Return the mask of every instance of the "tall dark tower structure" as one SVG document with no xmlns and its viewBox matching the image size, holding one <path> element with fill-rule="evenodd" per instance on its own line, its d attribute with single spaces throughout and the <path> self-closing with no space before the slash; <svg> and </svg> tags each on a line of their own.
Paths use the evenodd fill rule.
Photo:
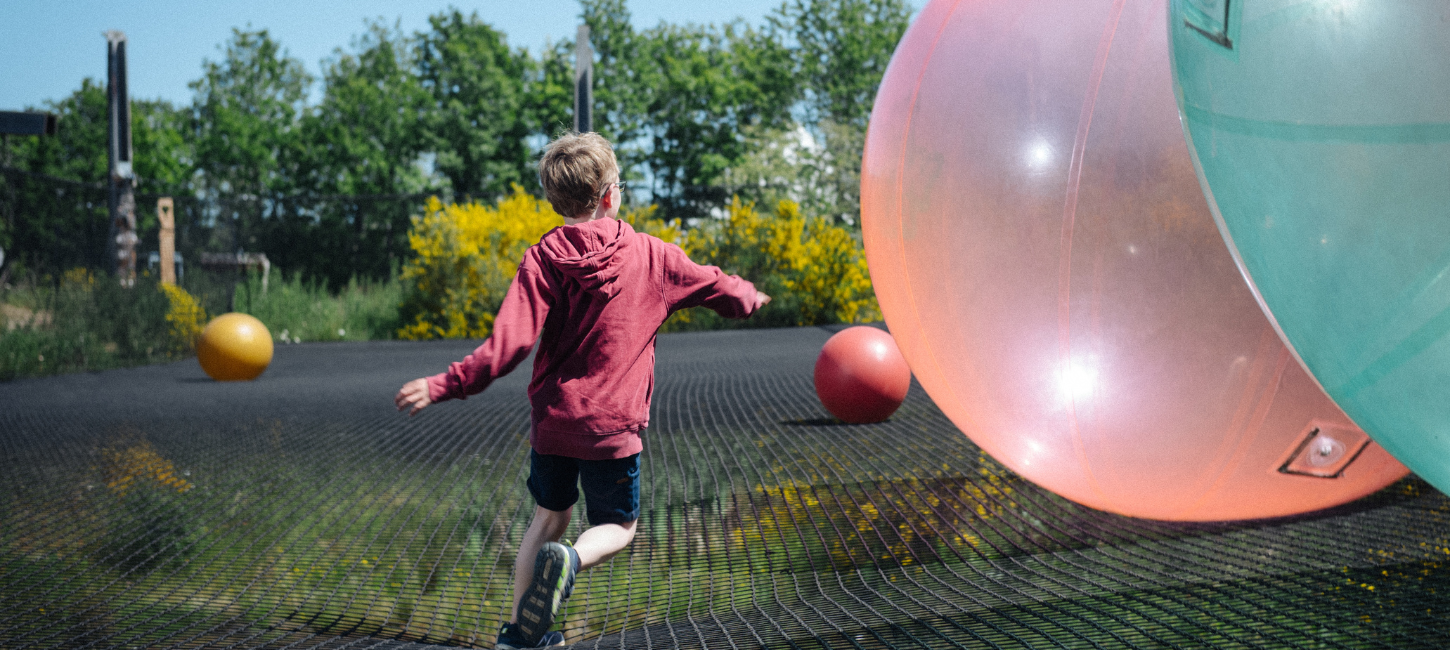
<svg viewBox="0 0 1450 650">
<path fill-rule="evenodd" d="M 581 133 L 592 131 L 592 65 L 593 51 L 589 41 L 590 30 L 587 24 L 578 27 L 576 39 L 576 63 L 574 117 L 574 131 Z"/>
<path fill-rule="evenodd" d="M 136 275 L 136 246 L 137 242 L 134 188 L 135 182 L 132 159 L 131 115 L 127 82 L 126 49 L 127 40 L 124 32 L 113 30 L 104 33 L 108 47 L 108 82 L 107 87 L 109 127 L 109 181 L 110 237 L 107 247 L 112 253 L 118 278 L 124 286 L 133 286 Z"/>
</svg>

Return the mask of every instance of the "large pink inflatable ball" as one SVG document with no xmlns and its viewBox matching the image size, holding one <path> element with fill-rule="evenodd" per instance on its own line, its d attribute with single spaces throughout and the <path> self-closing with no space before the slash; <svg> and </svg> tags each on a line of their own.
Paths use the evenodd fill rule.
<svg viewBox="0 0 1450 650">
<path fill-rule="evenodd" d="M 1440 0 L 1378 0 L 1308 3 L 1296 0 L 1213 3 L 1174 1 L 1171 5 L 1174 68 L 1186 126 L 1210 198 L 1245 271 L 1295 350 L 1329 394 L 1389 451 L 1442 491 L 1450 491 L 1450 200 L 1450 3 Z"/>
<path fill-rule="evenodd" d="M 814 370 L 814 383 L 818 396 L 828 411 L 842 421 L 853 424 L 882 422 L 889 418 L 903 403 L 910 385 L 911 371 L 891 335 L 881 330 L 865 326 L 855 326 L 843 330 L 830 337 L 819 354 Z"/>
<path fill-rule="evenodd" d="M 918 381 L 954 423 L 984 450 L 1025 478 L 1084 505 L 1128 515 L 1169 520 L 1224 520 L 1289 515 L 1340 504 L 1369 494 L 1404 476 L 1407 470 L 1361 433 L 1296 364 L 1257 304 L 1223 242 L 1200 190 L 1180 126 L 1170 78 L 1165 3 L 1160 0 L 938 0 L 928 3 L 902 39 L 880 87 L 868 133 L 862 180 L 863 230 L 872 279 L 889 327 Z"/>
</svg>

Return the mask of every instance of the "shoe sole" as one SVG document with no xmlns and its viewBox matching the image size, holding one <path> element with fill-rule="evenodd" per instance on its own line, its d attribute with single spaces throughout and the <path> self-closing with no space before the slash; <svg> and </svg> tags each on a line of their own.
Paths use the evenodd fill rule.
<svg viewBox="0 0 1450 650">
<path fill-rule="evenodd" d="M 552 626 L 560 605 L 567 575 L 566 568 L 571 562 L 567 551 L 561 544 L 547 543 L 536 557 L 533 580 L 520 603 L 518 622 L 520 633 L 533 645 L 537 645 Z"/>
<path fill-rule="evenodd" d="M 496 644 L 494 650 L 530 650 L 528 646 L 521 647 L 517 647 L 507 643 L 501 642 Z M 559 635 L 555 643 L 546 644 L 542 644 L 542 637 L 540 643 L 535 645 L 534 648 L 547 647 L 557 647 L 565 645 L 562 635 Z"/>
</svg>

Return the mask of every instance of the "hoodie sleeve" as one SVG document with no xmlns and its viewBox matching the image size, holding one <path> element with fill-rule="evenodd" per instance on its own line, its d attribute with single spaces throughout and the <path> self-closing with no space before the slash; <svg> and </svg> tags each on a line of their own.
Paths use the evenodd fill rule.
<svg viewBox="0 0 1450 650">
<path fill-rule="evenodd" d="M 745 318 L 753 313 L 756 290 L 753 284 L 736 275 L 727 275 L 717 267 L 697 264 L 677 245 L 661 242 L 663 261 L 663 288 L 665 302 L 670 312 L 691 307 L 705 306 L 728 318 Z"/>
<path fill-rule="evenodd" d="M 482 392 L 496 379 L 509 373 L 528 356 L 540 334 L 554 296 L 554 291 L 531 258 L 526 258 L 508 289 L 494 321 L 492 334 L 470 355 L 450 365 L 447 371 L 427 378 L 430 400 L 434 402 L 462 398 Z"/>
</svg>

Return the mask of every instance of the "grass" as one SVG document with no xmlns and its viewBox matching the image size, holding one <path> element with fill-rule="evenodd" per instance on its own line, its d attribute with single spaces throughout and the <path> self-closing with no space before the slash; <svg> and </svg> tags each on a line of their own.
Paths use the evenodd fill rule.
<svg viewBox="0 0 1450 650">
<path fill-rule="evenodd" d="M 0 381 L 78 372 L 94 371 L 164 362 L 189 357 L 193 341 L 179 339 L 166 317 L 171 305 L 153 276 L 143 273 L 134 286 L 126 289 L 106 275 L 79 268 L 58 276 L 23 274 L 0 291 L 5 317 L 0 320 Z M 259 275 L 239 278 L 232 274 L 191 270 L 179 285 L 197 299 L 209 318 L 234 310 L 254 315 L 266 325 L 278 343 L 321 341 L 393 339 L 399 326 L 398 307 L 402 299 L 402 285 L 396 278 L 381 282 L 353 280 L 336 292 L 294 274 L 290 280 L 275 273 L 264 290 Z"/>
<path fill-rule="evenodd" d="M 109 279 L 78 268 L 58 278 L 47 276 L 23 278 L 0 294 L 10 315 L 30 315 L 19 323 L 8 319 L 0 336 L 0 380 L 132 366 L 169 360 L 188 354 L 186 342 L 172 341 L 166 316 L 170 304 L 152 277 L 142 276 L 133 288 L 123 288 Z"/>
<path fill-rule="evenodd" d="M 304 280 L 300 274 L 294 274 L 290 280 L 279 277 L 273 277 L 264 291 L 260 276 L 253 274 L 237 286 L 235 301 L 237 311 L 251 314 L 266 324 L 276 341 L 283 343 L 350 340 L 355 341 L 393 339 L 400 325 L 399 308 L 403 298 L 402 283 L 395 278 L 382 282 L 353 279 L 336 293 L 329 292 L 321 282 Z"/>
</svg>

